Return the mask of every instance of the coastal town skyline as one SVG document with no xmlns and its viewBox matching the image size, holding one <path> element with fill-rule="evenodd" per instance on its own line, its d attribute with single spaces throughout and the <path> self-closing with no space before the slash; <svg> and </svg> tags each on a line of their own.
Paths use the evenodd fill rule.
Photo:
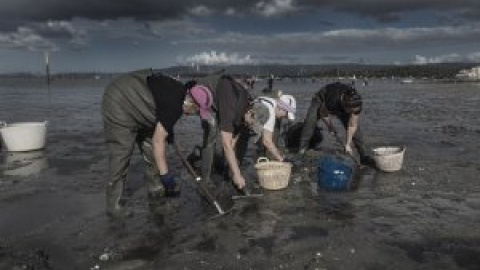
<svg viewBox="0 0 480 270">
<path fill-rule="evenodd" d="M 121 72 L 144 67 L 164 68 L 177 65 L 262 64 L 322 64 L 345 63 L 399 65 L 460 62 L 480 62 L 480 1 L 456 0 L 454 5 L 445 0 L 423 0 L 385 1 L 377 0 L 355 1 L 351 0 L 339 1 L 269 0 L 219 1 L 211 0 L 191 1 L 187 0 L 167 1 L 142 0 L 136 1 L 82 1 L 58 0 L 42 1 L 24 0 L 12 1 L 0 0 L 0 54 L 1 60 L 0 73 L 13 72 L 40 72 L 44 70 L 45 52 L 49 53 L 53 71 L 75 72 L 80 71 Z"/>
</svg>

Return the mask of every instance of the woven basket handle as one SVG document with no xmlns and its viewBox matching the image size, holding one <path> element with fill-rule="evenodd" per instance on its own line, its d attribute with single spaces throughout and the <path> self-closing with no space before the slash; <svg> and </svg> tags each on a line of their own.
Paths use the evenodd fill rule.
<svg viewBox="0 0 480 270">
<path fill-rule="evenodd" d="M 269 162 L 270 160 L 266 157 L 260 157 L 257 159 L 257 163 L 265 162 Z"/>
</svg>

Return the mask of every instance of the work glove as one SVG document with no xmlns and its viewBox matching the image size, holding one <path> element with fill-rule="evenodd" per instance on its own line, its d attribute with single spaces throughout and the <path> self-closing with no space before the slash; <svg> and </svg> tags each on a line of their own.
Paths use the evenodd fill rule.
<svg viewBox="0 0 480 270">
<path fill-rule="evenodd" d="M 161 175 L 159 176 L 160 180 L 164 187 L 165 191 L 165 196 L 170 197 L 174 197 L 179 195 L 180 193 L 180 187 L 176 180 L 175 179 L 174 175 L 170 173 L 165 173 L 167 174 Z"/>
<path fill-rule="evenodd" d="M 303 156 L 306 154 L 307 148 L 303 148 L 299 150 L 299 154 Z"/>
</svg>

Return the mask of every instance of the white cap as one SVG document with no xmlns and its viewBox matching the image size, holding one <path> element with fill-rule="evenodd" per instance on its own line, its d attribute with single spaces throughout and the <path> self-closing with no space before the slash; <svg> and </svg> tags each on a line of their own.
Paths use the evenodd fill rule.
<svg viewBox="0 0 480 270">
<path fill-rule="evenodd" d="M 295 98 L 291 95 L 281 95 L 278 102 L 277 103 L 281 108 L 286 110 L 287 112 L 287 116 L 289 120 L 293 120 L 295 119 L 296 107 L 296 102 Z"/>
</svg>

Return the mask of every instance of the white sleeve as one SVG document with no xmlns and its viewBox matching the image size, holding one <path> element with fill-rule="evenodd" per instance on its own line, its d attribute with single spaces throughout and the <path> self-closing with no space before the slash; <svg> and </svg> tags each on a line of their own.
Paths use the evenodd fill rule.
<svg viewBox="0 0 480 270">
<path fill-rule="evenodd" d="M 266 130 L 272 132 L 274 132 L 275 124 L 276 120 L 275 113 L 275 109 L 271 106 L 267 105 L 269 112 L 269 117 L 267 122 L 265 123 L 264 128 Z"/>
</svg>

